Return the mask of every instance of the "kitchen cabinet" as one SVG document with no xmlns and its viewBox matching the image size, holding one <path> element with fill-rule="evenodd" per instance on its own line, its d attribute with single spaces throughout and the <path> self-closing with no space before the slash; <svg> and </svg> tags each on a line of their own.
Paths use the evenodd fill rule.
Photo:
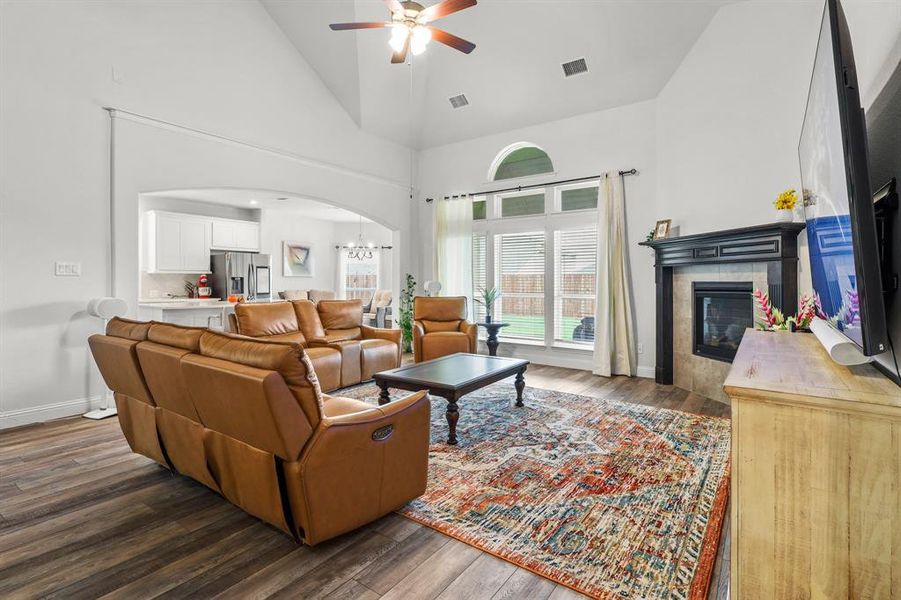
<svg viewBox="0 0 901 600">
<path fill-rule="evenodd" d="M 229 250 L 255 252 L 260 251 L 260 228 L 259 223 L 247 221 L 213 218 L 212 223 L 212 248 L 218 250 Z"/>
<path fill-rule="evenodd" d="M 145 216 L 143 248 L 144 262 L 147 273 L 210 273 L 211 223 L 209 218 L 200 216 L 154 211 L 148 211 Z"/>
</svg>

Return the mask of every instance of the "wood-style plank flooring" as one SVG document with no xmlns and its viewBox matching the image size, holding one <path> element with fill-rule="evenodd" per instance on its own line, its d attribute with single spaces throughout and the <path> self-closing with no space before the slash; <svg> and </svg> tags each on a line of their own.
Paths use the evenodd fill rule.
<svg viewBox="0 0 901 600">
<path fill-rule="evenodd" d="M 312 548 L 295 544 L 288 536 L 257 520 L 188 478 L 174 475 L 144 457 L 131 453 L 114 418 L 99 422 L 75 418 L 0 432 L 0 598 L 226 598 L 441 599 L 561 599 L 582 597 L 572 591 L 440 533 L 393 514 L 363 528 Z M 601 378 L 584 371 L 534 365 L 527 372 L 527 386 L 728 417 L 729 407 L 671 386 L 659 386 L 647 379 Z M 730 536 L 727 517 L 708 598 L 718 600 L 728 598 Z"/>
</svg>

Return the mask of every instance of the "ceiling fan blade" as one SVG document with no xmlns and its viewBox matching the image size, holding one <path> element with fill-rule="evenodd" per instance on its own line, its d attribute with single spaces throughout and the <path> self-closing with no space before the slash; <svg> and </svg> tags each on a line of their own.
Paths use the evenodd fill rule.
<svg viewBox="0 0 901 600">
<path fill-rule="evenodd" d="M 403 12 L 404 9 L 398 0 L 382 0 L 392 14 L 399 12 Z"/>
<path fill-rule="evenodd" d="M 477 0 L 443 0 L 442 2 L 426 8 L 419 13 L 419 19 L 423 22 L 430 22 L 470 7 L 477 4 Z"/>
<path fill-rule="evenodd" d="M 428 26 L 432 34 L 432 39 L 467 54 L 471 53 L 477 45 L 464 39 L 437 28 L 430 26 Z"/>
<path fill-rule="evenodd" d="M 391 23 L 377 22 L 358 22 L 354 23 L 337 23 L 328 25 L 331 29 L 336 31 L 341 30 L 347 30 L 364 29 L 388 27 L 392 25 Z"/>
<path fill-rule="evenodd" d="M 406 59 L 410 46 L 410 36 L 407 36 L 405 43 L 401 51 L 394 52 L 392 55 L 391 62 L 393 64 L 397 64 L 404 63 Z"/>
</svg>

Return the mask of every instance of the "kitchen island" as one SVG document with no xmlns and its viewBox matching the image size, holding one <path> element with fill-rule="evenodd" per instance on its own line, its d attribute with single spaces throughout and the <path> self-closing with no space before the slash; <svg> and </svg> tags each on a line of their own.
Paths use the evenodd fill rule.
<svg viewBox="0 0 901 600">
<path fill-rule="evenodd" d="M 138 320 L 150 320 L 187 326 L 204 327 L 215 330 L 222 331 L 227 330 L 228 315 L 234 311 L 235 302 L 229 302 L 216 298 L 204 299 L 171 298 L 167 299 L 141 299 L 138 303 Z M 257 303 L 283 302 L 283 300 L 258 299 L 248 302 Z"/>
</svg>

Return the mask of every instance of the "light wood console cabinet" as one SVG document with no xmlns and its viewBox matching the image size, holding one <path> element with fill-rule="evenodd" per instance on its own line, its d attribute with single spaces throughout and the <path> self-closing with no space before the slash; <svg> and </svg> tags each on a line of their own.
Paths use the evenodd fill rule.
<svg viewBox="0 0 901 600">
<path fill-rule="evenodd" d="M 746 600 L 816 598 L 901 599 L 901 389 L 870 366 L 845 368 L 832 361 L 812 334 L 748 331 L 745 335 L 724 387 L 732 402 L 732 513 L 731 598 Z"/>
</svg>

